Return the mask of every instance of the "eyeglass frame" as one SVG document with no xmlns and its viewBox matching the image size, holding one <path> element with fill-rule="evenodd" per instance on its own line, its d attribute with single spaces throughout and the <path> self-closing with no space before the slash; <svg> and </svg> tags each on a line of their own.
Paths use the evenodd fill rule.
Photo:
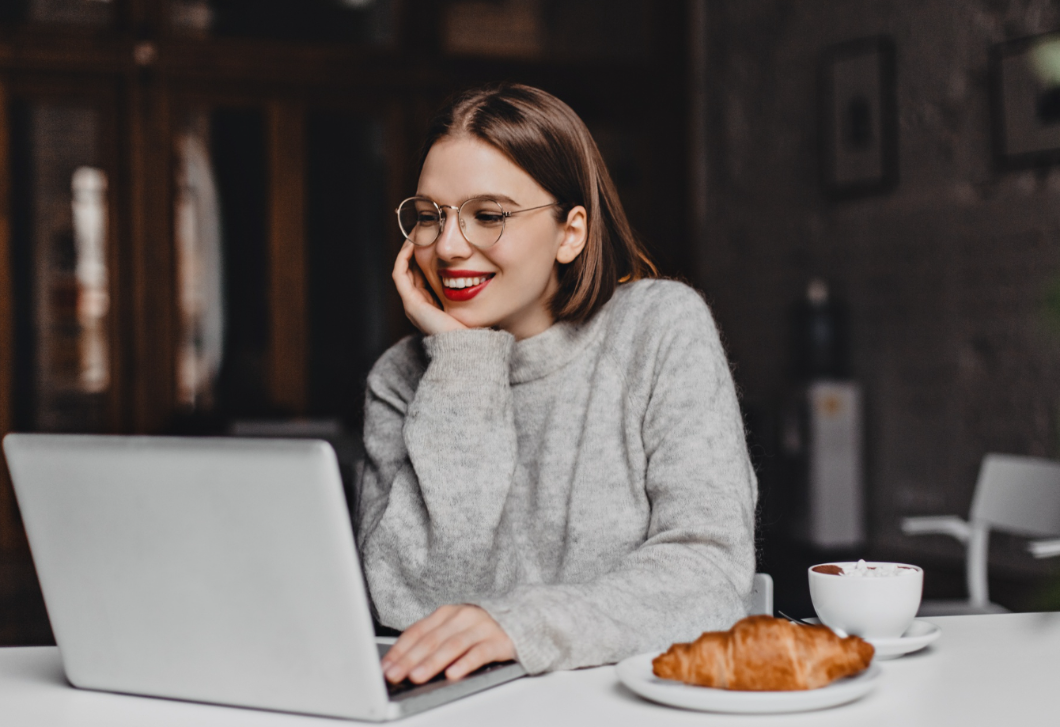
<svg viewBox="0 0 1060 727">
<path fill-rule="evenodd" d="M 412 243 L 416 247 L 426 248 L 436 243 L 443 233 L 445 225 L 448 220 L 448 215 L 442 212 L 443 209 L 455 209 L 457 214 L 457 226 L 462 236 L 469 245 L 481 250 L 489 249 L 498 243 L 506 228 L 506 222 L 508 218 L 514 215 L 561 205 L 559 201 L 537 206 L 510 211 L 505 210 L 501 202 L 490 197 L 474 197 L 466 200 L 458 206 L 448 205 L 440 205 L 431 198 L 417 195 L 404 199 L 395 210 L 398 220 L 398 227 L 405 239 Z M 483 200 L 495 203 L 501 210 L 501 229 L 495 241 L 485 246 L 477 245 L 469 239 L 461 223 L 461 210 L 469 203 Z M 400 210 L 406 203 L 413 200 L 424 200 L 429 202 L 438 210 L 439 220 L 439 227 L 437 236 L 430 243 L 419 245 L 413 241 L 405 231 L 401 223 Z"/>
</svg>

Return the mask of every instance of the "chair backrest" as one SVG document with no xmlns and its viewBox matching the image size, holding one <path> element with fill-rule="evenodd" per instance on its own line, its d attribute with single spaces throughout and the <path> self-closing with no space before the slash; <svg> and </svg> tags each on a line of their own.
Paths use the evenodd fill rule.
<svg viewBox="0 0 1060 727">
<path fill-rule="evenodd" d="M 1028 536 L 1060 536 L 1060 462 L 1037 458 L 1011 455 L 989 454 L 984 457 L 974 495 L 970 516 L 972 523 L 986 523 L 991 528 Z"/>
<path fill-rule="evenodd" d="M 773 582 L 772 578 L 769 574 L 761 573 L 755 573 L 754 578 L 751 596 L 751 601 L 749 607 L 749 615 L 773 615 Z"/>
</svg>

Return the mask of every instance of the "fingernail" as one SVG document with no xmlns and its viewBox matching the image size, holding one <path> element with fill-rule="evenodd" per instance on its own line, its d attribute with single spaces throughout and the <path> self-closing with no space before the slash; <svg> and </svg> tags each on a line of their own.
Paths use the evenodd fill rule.
<svg viewBox="0 0 1060 727">
<path fill-rule="evenodd" d="M 426 670 L 422 668 L 416 668 L 409 676 L 414 680 L 419 680 L 425 678 L 426 674 Z"/>
<path fill-rule="evenodd" d="M 385 674 L 386 678 L 391 681 L 396 681 L 399 675 L 400 671 L 396 666 L 385 669 Z"/>
</svg>

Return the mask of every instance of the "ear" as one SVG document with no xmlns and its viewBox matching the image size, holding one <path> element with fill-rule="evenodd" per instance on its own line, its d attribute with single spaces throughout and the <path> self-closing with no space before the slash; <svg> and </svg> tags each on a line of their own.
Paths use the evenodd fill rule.
<svg viewBox="0 0 1060 727">
<path fill-rule="evenodd" d="M 587 210 L 581 205 L 574 207 L 569 211 L 566 222 L 562 225 L 561 234 L 561 241 L 556 253 L 556 261 L 561 264 L 566 264 L 575 260 L 584 248 L 587 242 Z"/>
</svg>

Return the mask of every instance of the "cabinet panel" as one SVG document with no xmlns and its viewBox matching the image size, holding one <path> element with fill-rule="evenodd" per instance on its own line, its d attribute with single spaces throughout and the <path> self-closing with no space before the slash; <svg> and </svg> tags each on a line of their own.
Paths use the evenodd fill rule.
<svg viewBox="0 0 1060 727">
<path fill-rule="evenodd" d="M 58 99 L 15 99 L 9 104 L 9 155 L 11 175 L 11 260 L 14 331 L 13 383 L 13 427 L 25 430 L 81 432 L 107 431 L 113 423 L 111 327 L 112 269 L 110 167 L 103 154 L 105 114 L 96 106 Z"/>
<path fill-rule="evenodd" d="M 181 332 L 176 353 L 177 399 L 187 426 L 200 429 L 226 429 L 232 420 L 308 415 L 342 419 L 359 428 L 364 376 L 392 338 L 388 328 L 394 235 L 386 226 L 392 222 L 382 120 L 347 110 L 315 110 L 281 99 L 246 108 L 204 107 L 185 113 L 175 140 L 174 233 Z"/>
<path fill-rule="evenodd" d="M 179 410 L 200 427 L 220 426 L 223 418 L 255 416 L 269 414 L 269 298 L 267 118 L 261 107 L 199 107 L 182 111 L 175 135 L 174 230 L 177 297 L 180 331 L 175 352 L 176 394 Z"/>
<path fill-rule="evenodd" d="M 170 434 L 230 434 L 234 423 L 284 425 L 268 431 L 314 433 L 353 441 L 361 425 L 364 378 L 381 351 L 411 330 L 389 276 L 401 240 L 392 210 L 415 188 L 417 149 L 426 119 L 447 94 L 467 86 L 507 78 L 541 86 L 569 102 L 594 131 L 635 224 L 662 252 L 665 272 L 685 271 L 684 106 L 682 3 L 635 0 L 442 2 L 435 0 L 0 0 L 0 435 L 12 429 Z M 47 643 L 49 629 L 12 495 L 0 466 L 0 644 Z M 638 104 L 629 103 L 629 88 L 643 90 Z"/>
</svg>

